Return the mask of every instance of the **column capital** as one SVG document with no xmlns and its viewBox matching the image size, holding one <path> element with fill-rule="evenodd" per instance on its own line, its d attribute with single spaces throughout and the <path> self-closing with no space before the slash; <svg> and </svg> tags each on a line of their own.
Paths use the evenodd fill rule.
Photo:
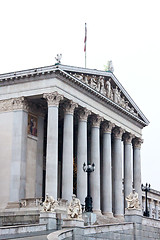
<svg viewBox="0 0 160 240">
<path fill-rule="evenodd" d="M 66 114 L 73 114 L 76 107 L 78 107 L 78 104 L 73 102 L 74 101 L 70 100 L 65 102 L 64 101 L 63 108 L 63 109 Z"/>
<path fill-rule="evenodd" d="M 109 121 L 104 121 L 102 125 L 103 133 L 110 133 L 110 135 L 113 128 L 114 126 L 115 128 L 115 124 L 114 124 Z"/>
<path fill-rule="evenodd" d="M 80 121 L 87 121 L 88 117 L 91 113 L 91 111 L 85 108 L 81 109 L 79 109 L 78 112 L 78 117 Z"/>
<path fill-rule="evenodd" d="M 136 136 L 130 133 L 126 132 L 125 134 L 124 132 L 123 139 L 124 143 L 127 144 L 131 144 L 132 140 L 132 139 Z"/>
<path fill-rule="evenodd" d="M 28 105 L 27 100 L 23 97 L 17 97 L 19 98 L 14 98 L 12 101 L 13 110 L 27 110 L 28 112 Z"/>
<path fill-rule="evenodd" d="M 159 206 L 159 201 L 157 200 L 155 200 L 155 206 Z"/>
<path fill-rule="evenodd" d="M 125 131 L 125 130 L 120 127 L 115 127 L 113 130 L 113 132 L 114 138 L 118 139 L 122 139 L 122 136 Z"/>
<path fill-rule="evenodd" d="M 134 138 L 132 142 L 133 142 L 133 147 L 136 148 L 140 149 L 141 147 L 142 142 L 143 144 L 143 139 L 139 138 L 135 137 L 137 138 Z"/>
<path fill-rule="evenodd" d="M 101 121 L 103 121 L 104 118 L 98 115 L 92 115 L 91 117 L 91 121 L 92 127 L 98 127 L 99 129 L 100 125 Z"/>
<path fill-rule="evenodd" d="M 55 92 L 49 93 L 45 93 L 43 94 L 43 98 L 47 99 L 48 105 L 49 106 L 57 106 L 58 108 L 60 100 L 63 100 L 63 96 L 57 93 L 59 92 L 55 91 Z"/>
</svg>

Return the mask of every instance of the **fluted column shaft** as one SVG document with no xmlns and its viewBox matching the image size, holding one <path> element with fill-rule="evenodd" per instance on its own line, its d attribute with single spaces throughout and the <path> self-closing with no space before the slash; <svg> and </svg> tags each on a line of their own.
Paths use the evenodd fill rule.
<svg viewBox="0 0 160 240">
<path fill-rule="evenodd" d="M 142 139 L 136 138 L 134 139 L 133 140 L 133 182 L 135 191 L 137 192 L 139 197 L 140 205 L 142 208 L 142 198 L 141 181 L 141 157 L 140 155 L 141 143 L 143 143 Z"/>
<path fill-rule="evenodd" d="M 129 133 L 125 133 L 123 138 L 124 142 L 124 197 L 125 207 L 127 207 L 126 197 L 132 192 L 132 178 L 133 176 L 132 172 L 133 168 L 132 170 L 131 152 L 131 147 L 132 147 L 131 143 L 133 136 L 133 135 Z"/>
<path fill-rule="evenodd" d="M 63 138 L 63 154 L 62 173 L 62 198 L 67 200 L 70 201 L 71 201 L 72 196 L 73 192 L 73 116 L 74 110 L 77 105 L 71 101 L 67 102 L 65 102 L 63 108 L 64 106 L 64 119 Z"/>
<path fill-rule="evenodd" d="M 124 132 L 124 130 L 120 128 L 116 127 L 113 131 L 114 135 L 113 152 L 113 162 L 114 160 L 113 169 L 114 176 L 113 177 L 113 182 L 114 200 L 113 198 L 114 204 L 114 213 L 115 217 L 119 217 L 123 216 L 124 212 L 124 204 L 122 190 L 122 144 L 121 146 L 122 135 Z"/>
<path fill-rule="evenodd" d="M 103 214 L 108 216 L 112 216 L 113 215 L 112 210 L 112 175 L 111 156 L 111 133 L 113 125 L 111 122 L 105 122 L 103 125 L 103 158 L 102 177 L 102 194 L 103 198 L 102 199 L 102 206 Z"/>
<path fill-rule="evenodd" d="M 48 116 L 47 135 L 47 149 L 46 168 L 46 192 L 49 196 L 53 196 L 56 200 L 57 199 L 58 181 L 58 116 L 59 102 L 64 98 L 56 92 L 52 93 L 47 93 L 42 96 L 47 99 L 48 105 Z"/>
<path fill-rule="evenodd" d="M 101 212 L 100 207 L 100 123 L 102 119 L 100 116 L 92 116 L 92 120 L 91 137 L 91 164 L 94 163 L 95 165 L 95 170 L 92 174 L 91 172 L 91 195 L 93 202 L 93 211 L 96 212 Z"/>
<path fill-rule="evenodd" d="M 84 161 L 87 165 L 87 120 L 88 116 L 90 113 L 91 112 L 86 109 L 80 109 L 78 113 L 79 120 L 78 123 L 78 135 L 77 154 L 77 196 L 80 200 L 83 205 L 87 194 L 87 176 L 86 172 L 83 171 L 83 165 Z"/>
</svg>

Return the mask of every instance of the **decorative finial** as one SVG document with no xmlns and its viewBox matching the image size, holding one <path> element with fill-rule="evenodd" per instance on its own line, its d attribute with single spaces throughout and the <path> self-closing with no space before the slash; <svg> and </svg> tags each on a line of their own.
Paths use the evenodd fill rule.
<svg viewBox="0 0 160 240">
<path fill-rule="evenodd" d="M 62 54 L 57 54 L 57 56 L 55 58 L 57 62 L 56 65 L 58 64 L 62 64 L 61 63 Z"/>
<path fill-rule="evenodd" d="M 107 65 L 105 67 L 105 71 L 109 71 L 113 73 L 114 71 L 114 69 L 113 64 L 111 59 L 110 61 L 108 61 Z"/>
</svg>

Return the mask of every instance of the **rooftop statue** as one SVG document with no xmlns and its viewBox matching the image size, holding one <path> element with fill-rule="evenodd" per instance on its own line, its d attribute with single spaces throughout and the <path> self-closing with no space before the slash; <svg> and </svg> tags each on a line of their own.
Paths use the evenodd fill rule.
<svg viewBox="0 0 160 240">
<path fill-rule="evenodd" d="M 140 205 L 138 197 L 138 193 L 134 191 L 136 190 L 134 188 L 132 191 L 132 193 L 130 193 L 126 198 L 127 204 L 127 206 L 128 204 L 127 209 L 139 209 L 140 207 Z"/>
<path fill-rule="evenodd" d="M 109 71 L 113 73 L 114 71 L 114 69 L 113 64 L 111 59 L 110 62 L 109 60 L 106 67 L 105 65 L 105 71 Z"/>
<path fill-rule="evenodd" d="M 62 55 L 63 54 L 57 54 L 57 56 L 55 58 L 57 62 L 56 64 L 60 64 L 61 63 Z"/>
<path fill-rule="evenodd" d="M 69 205 L 68 210 L 68 218 L 73 218 L 82 219 L 82 210 L 80 201 L 77 197 L 76 199 L 76 195 L 74 194 L 73 193 L 72 199 Z"/>
</svg>

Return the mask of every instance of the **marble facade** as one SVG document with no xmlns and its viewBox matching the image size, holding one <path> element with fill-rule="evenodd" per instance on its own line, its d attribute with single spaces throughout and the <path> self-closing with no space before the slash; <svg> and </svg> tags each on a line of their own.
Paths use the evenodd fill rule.
<svg viewBox="0 0 160 240">
<path fill-rule="evenodd" d="M 76 188 L 74 192 L 83 204 L 87 193 L 87 182 L 86 173 L 83 172 L 82 165 L 88 162 L 95 164 L 95 171 L 91 175 L 91 192 L 93 200 L 93 208 L 94 212 L 117 217 L 123 217 L 126 203 L 125 198 L 132 190 L 132 183 L 142 203 L 141 180 L 141 164 L 140 151 L 142 142 L 142 129 L 150 123 L 128 94 L 113 74 L 109 72 L 59 65 L 47 67 L 0 75 L 0 124 L 1 128 L 0 137 L 0 162 L 3 167 L 0 171 L 0 208 L 4 209 L 9 203 L 18 202 L 22 199 L 29 198 L 40 198 L 46 193 L 55 199 L 62 198 L 70 201 L 73 194 L 73 189 L 74 181 L 76 181 Z M 74 170 L 74 161 L 76 161 L 76 177 L 73 176 Z M 122 180 L 124 177 L 124 194 Z"/>
</svg>

